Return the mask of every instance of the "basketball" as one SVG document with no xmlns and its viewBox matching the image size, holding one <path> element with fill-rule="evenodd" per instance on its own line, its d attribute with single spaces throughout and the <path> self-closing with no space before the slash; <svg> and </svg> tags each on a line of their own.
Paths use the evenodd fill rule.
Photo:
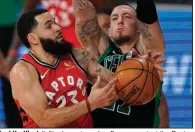
<svg viewBox="0 0 195 132">
<path fill-rule="evenodd" d="M 151 101 L 155 96 L 159 88 L 160 84 L 160 78 L 157 70 L 153 65 L 153 64 L 144 59 L 138 58 L 132 58 L 125 61 L 121 64 L 120 64 L 115 73 L 115 77 L 118 79 L 115 85 L 116 85 L 116 90 L 119 97 L 119 98 L 125 102 L 130 105 L 142 105 L 147 103 Z"/>
</svg>

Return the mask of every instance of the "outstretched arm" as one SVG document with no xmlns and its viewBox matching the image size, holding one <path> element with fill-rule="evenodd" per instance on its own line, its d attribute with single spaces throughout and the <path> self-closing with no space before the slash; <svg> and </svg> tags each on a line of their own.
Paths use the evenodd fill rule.
<svg viewBox="0 0 195 132">
<path fill-rule="evenodd" d="M 162 57 L 163 56 L 165 51 L 165 44 L 163 36 L 159 22 L 156 8 L 155 4 L 153 0 L 137 0 L 137 10 L 136 8 L 137 13 L 137 17 L 139 21 L 140 37 L 140 41 L 137 46 L 138 50 L 143 54 L 145 54 L 149 49 L 153 51 L 154 53 L 161 52 Z M 163 91 L 162 91 L 159 109 L 160 119 L 160 128 L 165 128 L 169 127 L 169 117 L 167 105 L 165 97 Z M 163 79 L 163 72 L 159 72 L 159 74 L 162 81 Z"/>
<path fill-rule="evenodd" d="M 139 42 L 138 42 L 136 46 L 139 51 L 142 55 L 147 53 L 148 50 L 152 50 L 153 53 L 157 53 L 160 52 L 161 54 L 161 56 L 163 56 L 165 51 L 164 40 L 160 25 L 158 19 L 157 11 L 156 8 L 155 4 L 153 0 L 137 0 L 137 6 L 136 13 L 137 11 L 138 24 L 140 32 Z M 163 72 L 159 72 L 161 80 L 162 80 L 163 74 Z"/>
<path fill-rule="evenodd" d="M 100 45 L 100 41 L 101 41 L 101 45 L 104 44 L 106 45 L 107 43 L 105 36 L 104 37 L 103 33 L 98 24 L 95 7 L 92 4 L 89 0 L 73 0 L 74 11 L 75 15 L 76 25 L 75 23 L 75 28 L 77 36 L 80 42 L 83 46 L 86 49 L 94 54 L 96 58 L 98 58 L 100 54 L 98 50 Z"/>
<path fill-rule="evenodd" d="M 159 107 L 160 121 L 160 126 L 158 127 L 163 128 L 169 128 L 169 118 L 168 107 L 166 101 L 165 95 L 164 94 L 162 90 L 161 95 L 160 103 Z"/>
<path fill-rule="evenodd" d="M 163 54 L 164 54 L 165 48 L 164 44 L 164 40 L 160 25 L 158 19 L 157 11 L 156 8 L 155 4 L 153 0 L 137 0 L 137 9 L 136 7 L 137 17 L 139 22 L 138 23 L 140 31 L 140 44 L 142 45 L 137 45 L 140 51 L 144 54 L 146 53 L 148 49 L 152 50 L 154 52 L 160 52 Z"/>
<path fill-rule="evenodd" d="M 109 71 L 98 63 L 98 61 L 95 55 L 91 52 L 83 48 L 84 49 L 74 49 L 73 52 L 74 55 L 80 65 L 87 71 L 88 75 L 88 80 L 92 83 L 90 84 L 94 84 L 98 75 L 99 76 L 101 77 L 101 86 L 103 86 L 109 82 L 114 76 L 114 73 L 110 72 L 112 71 Z"/>
</svg>

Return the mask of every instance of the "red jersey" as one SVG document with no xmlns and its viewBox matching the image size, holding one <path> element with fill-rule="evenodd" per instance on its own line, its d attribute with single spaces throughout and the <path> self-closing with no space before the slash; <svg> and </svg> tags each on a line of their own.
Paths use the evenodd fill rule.
<svg viewBox="0 0 195 132">
<path fill-rule="evenodd" d="M 86 87 L 86 83 L 87 77 L 84 70 L 79 66 L 77 62 L 72 53 L 66 55 L 62 57 L 59 57 L 56 62 L 55 65 L 50 65 L 40 61 L 30 52 L 29 53 L 24 55 L 21 60 L 23 60 L 33 65 L 36 69 L 39 75 L 41 84 L 46 96 L 47 96 L 48 101 L 48 105 L 52 108 L 58 108 L 71 106 L 76 104 L 86 99 L 87 98 Z M 69 127 L 70 128 L 91 128 L 93 127 L 91 114 L 89 113 L 88 113 L 74 121 L 69 124 L 62 126 L 65 128 Z M 25 112 L 21 107 L 17 100 L 16 103 L 20 112 L 23 122 L 23 127 L 28 128 L 32 128 L 39 127 Z"/>
<path fill-rule="evenodd" d="M 64 38 L 66 40 L 72 43 L 74 48 L 75 47 L 77 48 L 81 47 L 81 46 L 76 36 L 75 29 L 75 19 L 73 13 L 73 11 L 72 0 L 42 0 L 42 3 L 45 9 L 47 9 L 55 18 L 57 22 L 61 27 Z"/>
</svg>

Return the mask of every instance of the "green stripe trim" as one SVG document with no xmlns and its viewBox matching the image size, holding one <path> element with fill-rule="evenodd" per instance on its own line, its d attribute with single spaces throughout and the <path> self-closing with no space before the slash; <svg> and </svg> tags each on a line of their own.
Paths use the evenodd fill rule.
<svg viewBox="0 0 195 132">
<path fill-rule="evenodd" d="M 159 107 L 161 95 L 163 82 L 161 82 L 160 87 L 155 98 L 155 116 L 153 126 L 153 128 L 159 128 L 160 122 L 160 118 L 158 109 Z"/>
<path fill-rule="evenodd" d="M 102 63 L 103 60 L 108 56 L 112 49 L 112 45 L 110 43 L 109 46 L 105 51 L 102 56 L 98 59 L 98 63 Z"/>
</svg>

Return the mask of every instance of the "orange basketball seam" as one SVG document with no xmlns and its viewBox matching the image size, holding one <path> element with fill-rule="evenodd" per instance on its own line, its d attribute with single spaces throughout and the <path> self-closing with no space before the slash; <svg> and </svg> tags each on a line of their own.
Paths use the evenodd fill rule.
<svg viewBox="0 0 195 132">
<path fill-rule="evenodd" d="M 119 71 L 116 73 L 114 74 L 116 75 L 120 72 L 131 69 L 134 70 L 140 70 L 145 71 L 149 73 L 154 75 L 157 79 L 161 81 L 159 77 L 154 74 L 152 73 L 154 72 L 149 72 L 149 70 L 146 70 L 138 68 L 126 68 L 128 69 L 124 69 L 120 71 Z M 155 67 L 154 70 L 156 69 Z"/>
<path fill-rule="evenodd" d="M 118 92 L 117 92 L 122 100 L 127 103 L 132 105 L 134 103 L 135 103 L 134 105 L 138 105 L 142 103 L 146 104 L 146 103 L 150 102 L 153 98 L 155 90 L 154 87 L 155 87 L 154 84 L 155 83 L 154 78 L 155 78 L 159 81 L 161 81 L 157 70 L 151 63 L 147 61 L 143 61 L 135 59 L 132 61 L 128 61 L 130 62 L 123 63 L 123 65 L 116 70 L 115 75 L 116 77 L 118 74 L 118 78 L 119 77 L 124 75 L 122 74 L 119 75 L 119 73 L 123 72 L 127 70 L 135 77 L 130 78 L 132 79 L 127 80 L 131 82 L 127 82 L 127 84 L 122 86 L 122 88 L 120 84 L 120 87 Z M 128 85 L 129 85 L 135 81 L 139 78 L 141 78 L 139 77 L 143 76 L 141 81 L 142 83 L 142 88 L 138 94 L 138 95 L 132 98 L 130 97 L 132 96 L 128 96 L 130 93 L 131 87 L 128 87 Z M 144 101 L 144 97 L 142 100 L 140 100 L 143 93 L 146 97 L 144 90 L 146 87 L 146 86 L 148 87 L 149 85 L 149 89 L 153 91 L 152 92 L 150 95 L 152 96 L 151 100 L 149 97 L 149 101 L 147 98 L 147 101 L 143 102 Z M 134 66 L 139 68 L 128 68 L 126 67 L 131 67 L 131 62 L 132 64 L 136 63 L 137 62 L 136 66 Z M 132 74 L 131 71 L 135 70 L 135 72 L 135 74 Z M 120 96 L 120 92 L 123 92 L 123 90 L 125 93 L 121 95 Z M 152 79 L 152 82 L 149 82 L 148 78 Z M 139 72 L 141 69 L 141 73 L 137 74 L 136 72 Z M 136 77 L 133 75 L 138 75 L 138 77 Z M 147 72 L 145 75 L 144 71 Z M 127 78 L 128 79 L 128 76 L 123 79 Z M 144 79 L 145 77 L 145 81 L 143 81 Z M 128 101 L 132 101 L 130 102 L 128 103 Z M 127 87 L 127 90 L 125 90 L 124 89 L 126 89 Z M 149 76 L 153 75 L 152 76 L 152 77 Z M 125 94 L 126 92 L 128 94 Z M 145 65 L 143 64 L 146 63 Z M 144 72 L 144 77 L 143 75 Z M 151 69 L 152 67 L 152 71 Z M 134 86 L 136 86 L 135 84 Z M 133 98 L 133 102 L 132 100 Z M 141 65 L 138 65 L 139 64 Z M 124 85 L 124 82 L 123 83 Z M 139 85 L 139 82 L 138 83 Z M 139 102 L 140 101 L 142 102 Z"/>
<path fill-rule="evenodd" d="M 147 81 L 148 75 L 148 71 L 146 77 L 143 88 L 140 92 L 140 93 L 137 97 L 131 104 L 133 103 L 139 98 L 143 91 L 145 87 Z M 148 61 L 146 61 L 147 63 L 147 68 L 149 71 L 149 66 Z M 127 101 L 128 103 L 128 100 Z"/>
<path fill-rule="evenodd" d="M 143 64 L 139 61 L 133 58 L 131 59 L 133 59 L 139 63 L 142 67 L 141 71 L 142 69 L 143 71 Z M 117 74 L 121 71 L 119 71 L 114 74 Z M 121 65 L 125 63 L 124 61 Z M 130 68 L 130 69 L 134 69 L 132 68 Z M 121 70 L 122 71 L 125 69 Z M 117 71 L 117 70 L 116 69 L 116 71 Z M 129 68 L 128 68 L 128 69 L 129 69 Z"/>
<path fill-rule="evenodd" d="M 117 93 L 119 93 L 128 85 L 134 81 L 142 75 L 143 71 L 143 64 L 139 61 L 137 60 L 135 60 L 139 62 L 137 63 L 140 63 L 142 67 L 142 73 L 136 78 L 130 82 L 128 83 L 120 89 Z M 115 74 L 117 75 L 120 71 Z M 132 69 L 131 67 L 130 69 Z M 139 70 L 141 70 L 140 68 Z M 123 71 L 122 69 L 121 71 Z"/>
<path fill-rule="evenodd" d="M 137 78 L 136 78 L 130 82 L 128 83 L 120 89 L 121 90 L 116 93 L 119 93 L 128 85 L 137 79 L 142 75 L 143 71 L 143 69 L 141 73 Z"/>
</svg>

